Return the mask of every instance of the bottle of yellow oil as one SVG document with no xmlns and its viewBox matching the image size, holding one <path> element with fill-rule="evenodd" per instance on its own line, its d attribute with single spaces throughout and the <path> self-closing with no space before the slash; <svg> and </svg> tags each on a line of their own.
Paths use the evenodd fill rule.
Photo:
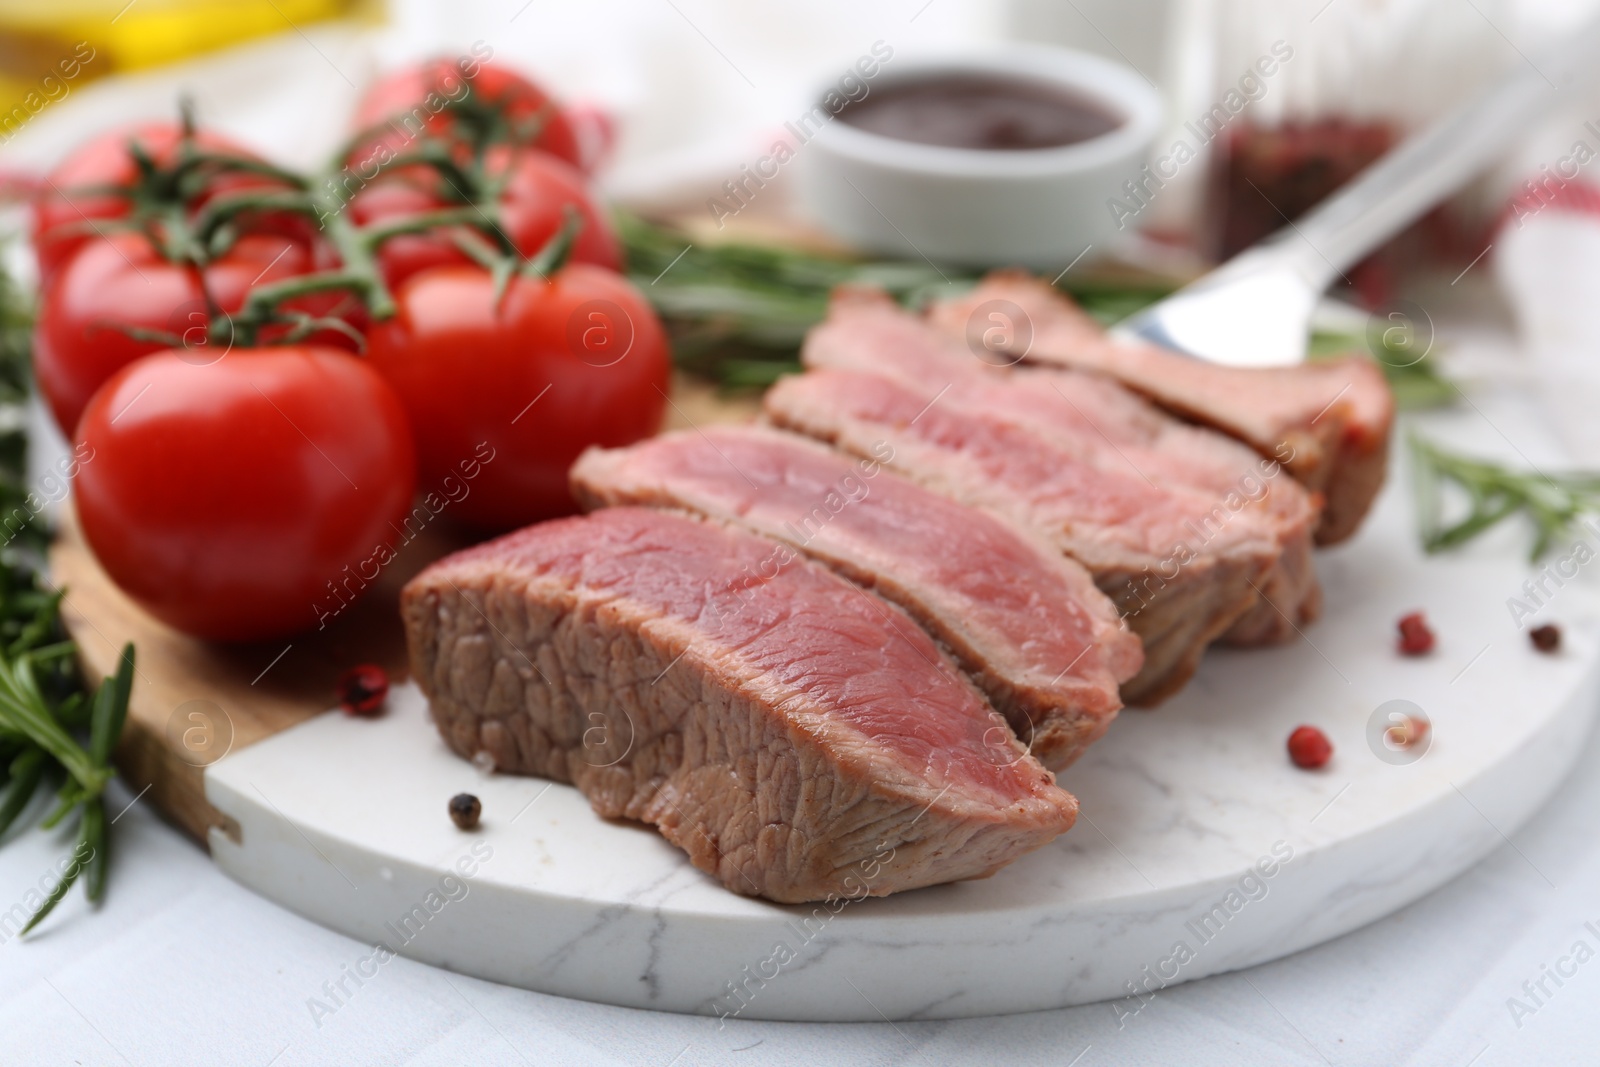
<svg viewBox="0 0 1600 1067">
<path fill-rule="evenodd" d="M 294 31 L 323 20 L 354 17 L 373 18 L 380 14 L 380 0 L 0 0 L 0 137 L 82 83 L 114 73 L 159 66 L 253 38 Z"/>
</svg>

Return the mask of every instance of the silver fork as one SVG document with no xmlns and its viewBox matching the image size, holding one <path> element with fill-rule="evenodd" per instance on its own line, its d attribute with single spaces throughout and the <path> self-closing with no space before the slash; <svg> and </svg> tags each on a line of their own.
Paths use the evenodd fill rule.
<svg viewBox="0 0 1600 1067">
<path fill-rule="evenodd" d="M 1544 54 L 1537 66 L 1531 61 L 1450 114 L 1405 141 L 1308 214 L 1165 299 L 1116 326 L 1114 335 L 1136 337 L 1209 361 L 1236 366 L 1271 366 L 1297 363 L 1305 359 L 1311 316 L 1324 290 L 1349 267 L 1492 163 L 1497 153 L 1600 67 L 1600 20 L 1596 18 Z"/>
</svg>

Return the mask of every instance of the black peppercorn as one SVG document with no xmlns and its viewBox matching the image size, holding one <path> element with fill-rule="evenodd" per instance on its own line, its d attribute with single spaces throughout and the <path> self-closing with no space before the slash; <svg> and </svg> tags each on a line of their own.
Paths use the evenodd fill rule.
<svg viewBox="0 0 1600 1067">
<path fill-rule="evenodd" d="M 473 830 L 479 825 L 481 813 L 481 801 L 473 794 L 461 793 L 451 798 L 448 807 L 451 820 L 462 830 Z"/>
<path fill-rule="evenodd" d="M 1532 630 L 1529 635 L 1532 643 L 1537 650 L 1546 653 L 1552 653 L 1559 650 L 1561 641 L 1561 630 L 1553 624 L 1546 624 Z"/>
</svg>

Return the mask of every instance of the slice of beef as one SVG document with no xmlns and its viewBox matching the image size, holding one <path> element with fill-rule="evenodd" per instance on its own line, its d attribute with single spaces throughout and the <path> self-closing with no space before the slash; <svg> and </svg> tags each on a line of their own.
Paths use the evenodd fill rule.
<svg viewBox="0 0 1600 1067">
<path fill-rule="evenodd" d="M 1318 521 L 1317 501 L 1276 462 L 1219 433 L 1175 419 L 1113 380 L 1097 374 L 1057 369 L 1020 369 L 994 374 L 964 345 L 909 314 L 878 290 L 845 289 L 835 293 L 827 319 L 809 333 L 801 356 L 808 367 L 868 371 L 892 377 L 929 401 L 1008 418 L 1103 466 L 1124 471 L 1163 486 L 1212 493 L 1226 516 L 1246 509 L 1264 519 L 1275 530 L 1280 558 L 1260 585 L 1260 601 L 1231 627 L 1224 639 L 1233 644 L 1254 645 L 1287 641 L 1319 613 L 1321 597 L 1312 562 L 1312 536 Z"/>
<path fill-rule="evenodd" d="M 989 512 L 967 507 L 882 469 L 879 458 L 855 460 L 804 437 L 761 427 L 711 427 L 651 439 L 624 450 L 588 450 L 570 472 L 575 497 L 587 507 L 642 505 L 688 510 L 781 540 L 901 606 L 941 641 L 1005 717 L 1029 751 L 1047 767 L 1062 769 L 1103 733 L 1121 704 L 1117 685 L 1135 675 L 1143 660 L 1142 646 L 1082 566 Z"/>
<path fill-rule="evenodd" d="M 820 370 L 781 380 L 765 396 L 764 409 L 773 422 L 829 442 L 858 456 L 885 456 L 890 468 L 970 506 L 989 508 L 1047 537 L 1057 548 L 1084 565 L 1145 643 L 1145 665 L 1121 692 L 1130 703 L 1154 703 L 1180 688 L 1194 671 L 1206 644 L 1222 635 L 1258 601 L 1258 588 L 1279 558 L 1275 534 L 1267 522 L 1247 509 L 1227 514 L 1210 494 L 1162 486 L 1127 470 L 1108 467 L 1002 416 L 926 400 L 923 394 L 887 377 L 851 371 Z"/>
<path fill-rule="evenodd" d="M 873 895 L 989 874 L 1070 828 L 1077 804 L 1019 744 L 999 716 L 905 613 L 777 542 L 687 516 L 648 509 L 615 508 L 534 526 L 443 559 L 409 582 L 401 597 L 412 666 L 447 745 L 466 758 L 485 752 L 499 770 L 573 782 L 601 815 L 648 821 L 730 890 L 784 902 Z"/>
<path fill-rule="evenodd" d="M 1027 363 L 1065 366 L 1109 375 L 1177 415 L 1221 430 L 1282 463 L 1298 481 L 1325 498 L 1316 542 L 1329 545 L 1350 537 L 1360 525 L 1384 481 L 1394 413 L 1393 397 L 1380 368 L 1368 358 L 1354 357 L 1276 368 L 1233 368 L 1195 360 L 1154 346 L 1112 340 L 1098 323 L 1047 282 L 1015 271 L 992 274 L 969 294 L 934 305 L 929 319 L 950 336 L 984 338 Z M 1010 328 L 991 329 L 991 316 L 998 314 Z"/>
</svg>

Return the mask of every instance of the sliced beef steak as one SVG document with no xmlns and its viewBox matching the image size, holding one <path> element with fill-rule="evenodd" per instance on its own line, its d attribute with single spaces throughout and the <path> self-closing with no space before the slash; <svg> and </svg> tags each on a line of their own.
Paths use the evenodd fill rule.
<svg viewBox="0 0 1600 1067">
<path fill-rule="evenodd" d="M 586 506 L 645 505 L 689 510 L 781 540 L 900 605 L 946 646 L 1008 721 L 1030 752 L 1047 767 L 1060 770 L 1103 733 L 1121 704 L 1117 685 L 1134 676 L 1144 660 L 1141 645 L 1081 566 L 991 513 L 969 508 L 881 468 L 880 457 L 856 460 L 801 436 L 760 427 L 713 427 L 656 438 L 624 450 L 588 450 L 571 470 L 574 495 Z"/>
<path fill-rule="evenodd" d="M 992 509 L 1043 535 L 1067 555 L 1084 565 L 1145 643 L 1145 666 L 1122 690 L 1125 700 L 1151 704 L 1179 689 L 1196 668 L 1205 645 L 1223 634 L 1258 601 L 1258 587 L 1280 558 L 1275 532 L 1259 515 L 1244 509 L 1218 522 L 1212 494 L 1162 486 L 1127 470 L 1103 467 L 1083 455 L 1001 416 L 925 399 L 923 393 L 886 377 L 850 371 L 822 370 L 782 380 L 767 393 L 763 408 L 773 421 L 865 457 L 893 453 L 885 462 L 896 471 L 968 505 Z"/>
<path fill-rule="evenodd" d="M 615 508 L 529 528 L 448 557 L 409 583 L 401 599 L 413 668 L 447 744 L 464 757 L 486 752 L 501 770 L 573 782 L 601 815 L 648 821 L 730 890 L 785 902 L 874 895 L 988 874 L 1071 827 L 1077 804 L 1020 745 L 997 715 L 933 642 L 903 612 L 783 545 L 745 532 L 662 511 Z"/>
<path fill-rule="evenodd" d="M 1057 369 L 1019 369 L 996 375 L 962 343 L 943 335 L 877 291 L 841 290 L 831 303 L 828 319 L 809 333 L 801 356 L 808 367 L 868 371 L 892 377 L 932 402 L 1007 418 L 1100 466 L 1130 474 L 1162 486 L 1210 493 L 1214 496 L 1213 525 L 1225 524 L 1241 511 L 1255 514 L 1273 529 L 1280 551 L 1279 561 L 1260 583 L 1260 601 L 1231 627 L 1224 639 L 1233 644 L 1252 645 L 1285 641 L 1297 636 L 1297 625 L 1315 619 L 1322 601 L 1311 558 L 1318 513 L 1316 500 L 1275 461 L 1257 456 L 1251 449 L 1215 431 L 1177 420 L 1116 382 L 1102 375 Z"/>
<path fill-rule="evenodd" d="M 1370 359 L 1355 357 L 1282 368 L 1232 368 L 1194 360 L 1154 346 L 1114 342 L 1096 322 L 1050 284 L 1022 273 L 995 273 L 967 295 L 934 305 L 929 319 L 953 337 L 983 336 L 991 311 L 1010 319 L 1019 310 L 1026 325 L 987 333 L 988 341 L 1002 348 L 1009 344 L 1025 350 L 1012 353 L 1017 360 L 1093 371 L 1111 376 L 1175 414 L 1219 429 L 1283 464 L 1298 481 L 1325 498 L 1316 541 L 1328 545 L 1350 537 L 1364 518 L 1384 480 L 1394 413 L 1393 397 L 1380 369 Z"/>
</svg>

